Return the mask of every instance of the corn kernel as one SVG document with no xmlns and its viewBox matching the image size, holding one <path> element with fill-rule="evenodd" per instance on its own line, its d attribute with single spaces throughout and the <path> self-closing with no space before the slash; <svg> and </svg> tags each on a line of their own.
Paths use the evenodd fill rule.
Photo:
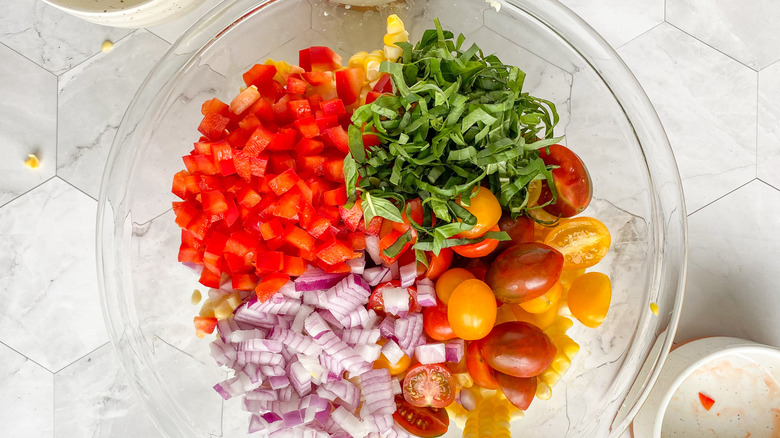
<svg viewBox="0 0 780 438">
<path fill-rule="evenodd" d="M 396 33 L 401 32 L 405 30 L 405 26 L 401 19 L 395 14 L 393 14 L 387 17 L 387 33 Z"/>
<path fill-rule="evenodd" d="M 199 316 L 204 317 L 214 317 L 214 303 L 211 299 L 207 299 L 203 304 L 199 313 Z"/>
<path fill-rule="evenodd" d="M 37 169 L 40 165 L 40 161 L 38 157 L 34 154 L 28 154 L 28 158 L 27 159 L 24 163 L 28 168 L 33 169 Z"/>
<path fill-rule="evenodd" d="M 219 304 L 215 306 L 214 311 L 214 316 L 219 320 L 223 320 L 233 314 L 234 308 L 231 307 L 230 303 L 226 300 L 221 300 Z"/>
<path fill-rule="evenodd" d="M 653 314 L 657 316 L 659 313 L 659 307 L 657 303 L 653 302 L 651 302 L 650 305 L 650 309 Z"/>
<path fill-rule="evenodd" d="M 108 52 L 113 49 L 114 44 L 112 41 L 108 40 L 105 40 L 101 45 L 101 51 L 104 52 Z"/>
<path fill-rule="evenodd" d="M 202 297 L 201 291 L 197 289 L 195 289 L 192 294 L 191 299 L 191 304 L 196 305 L 201 301 Z"/>
</svg>

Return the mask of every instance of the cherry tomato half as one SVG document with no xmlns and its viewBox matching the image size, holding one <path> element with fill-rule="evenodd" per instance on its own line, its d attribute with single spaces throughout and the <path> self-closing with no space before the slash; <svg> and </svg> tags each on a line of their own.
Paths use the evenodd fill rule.
<svg viewBox="0 0 780 438">
<path fill-rule="evenodd" d="M 549 154 L 546 147 L 540 150 L 540 156 L 546 165 L 554 165 L 559 167 L 552 170 L 553 179 L 558 198 L 555 203 L 545 206 L 544 210 L 555 216 L 572 217 L 583 211 L 590 203 L 592 196 L 592 182 L 586 167 L 581 159 L 572 151 L 564 146 L 556 144 L 549 147 Z M 538 202 L 539 206 L 552 199 L 552 193 L 546 181 L 544 181 Z"/>
<path fill-rule="evenodd" d="M 404 399 L 413 406 L 423 407 L 428 406 L 438 408 L 443 408 L 448 406 L 455 400 L 455 385 L 453 377 L 449 370 L 444 366 L 440 364 L 428 364 L 424 365 L 419 363 L 408 370 L 402 385 Z"/>
<path fill-rule="evenodd" d="M 609 231 L 605 225 L 596 219 L 588 217 L 579 217 L 563 221 L 549 232 L 545 238 L 544 243 L 554 248 L 562 253 L 564 257 L 564 269 L 581 269 L 591 267 L 601 261 L 607 253 L 611 244 L 611 237 Z"/>
<path fill-rule="evenodd" d="M 469 201 L 469 206 L 464 206 L 459 198 L 456 202 L 467 210 L 476 217 L 477 221 L 472 230 L 463 231 L 455 235 L 456 238 L 467 238 L 471 239 L 479 237 L 483 235 L 497 224 L 502 214 L 502 209 L 498 200 L 492 192 L 484 187 L 476 186 L 472 192 L 475 192 Z"/>
<path fill-rule="evenodd" d="M 561 275 L 564 261 L 563 255 L 555 249 L 540 243 L 523 243 L 512 246 L 500 254 L 491 264 L 486 275 L 486 283 L 491 287 L 498 299 L 506 303 L 522 303 L 538 297 L 551 288 Z"/>
<path fill-rule="evenodd" d="M 498 383 L 495 378 L 495 372 L 485 361 L 482 355 L 482 340 L 477 340 L 469 343 L 466 352 L 466 364 L 468 372 L 475 384 L 483 388 L 490 389 L 499 389 Z"/>
<path fill-rule="evenodd" d="M 415 436 L 426 438 L 431 438 L 440 436 L 447 432 L 449 425 L 449 417 L 445 409 L 426 407 L 418 407 L 407 403 L 401 395 L 395 396 L 396 410 L 393 414 L 393 418 L 396 423 Z"/>
<path fill-rule="evenodd" d="M 605 318 L 610 306 L 612 291 L 610 279 L 607 275 L 597 272 L 590 272 L 577 277 L 572 283 L 568 293 L 568 306 L 573 316 L 586 326 L 592 328 L 598 327 L 602 323 Z"/>
<path fill-rule="evenodd" d="M 480 242 L 452 247 L 454 252 L 464 257 L 473 258 L 477 258 L 486 256 L 494 251 L 498 247 L 499 241 L 495 239 L 485 239 Z M 501 231 L 497 225 L 492 227 L 489 231 Z"/>
<path fill-rule="evenodd" d="M 435 286 L 437 297 L 446 305 L 456 287 L 466 280 L 475 278 L 475 276 L 465 269 L 461 268 L 453 268 L 443 273 L 436 282 Z"/>
<path fill-rule="evenodd" d="M 557 349 L 547 335 L 541 329 L 523 321 L 508 322 L 495 326 L 491 332 L 482 341 L 482 352 L 486 362 L 495 370 L 516 377 L 529 377 L 536 376 L 550 366 L 555 356 Z"/>
<path fill-rule="evenodd" d="M 437 299 L 437 305 L 433 307 L 426 307 L 423 311 L 423 325 L 425 333 L 434 340 L 441 341 L 452 339 L 457 337 L 450 326 L 448 319 L 448 310 L 447 306 Z"/>
<path fill-rule="evenodd" d="M 536 376 L 522 378 L 509 375 L 504 373 L 496 372 L 495 374 L 497 382 L 507 399 L 520 410 L 527 410 L 535 396 L 537 388 L 537 380 Z"/>
<path fill-rule="evenodd" d="M 382 290 L 386 287 L 400 287 L 400 280 L 392 280 L 392 281 L 379 284 L 375 288 L 369 298 L 367 306 L 369 308 L 380 314 L 385 314 Z M 410 309 L 409 312 L 419 312 L 423 309 L 418 303 L 416 298 L 417 294 L 416 287 L 411 286 L 406 289 L 409 294 L 409 305 Z"/>
<path fill-rule="evenodd" d="M 448 321 L 454 333 L 460 338 L 467 340 L 474 340 L 483 338 L 490 332 L 494 325 L 496 319 L 497 307 L 494 293 L 486 283 L 477 279 L 469 279 L 460 284 L 453 292 L 448 303 Z"/>
<path fill-rule="evenodd" d="M 397 375 L 402 373 L 407 370 L 411 363 L 411 358 L 405 354 L 394 364 L 390 363 L 384 354 L 380 353 L 379 358 L 373 362 L 373 369 L 385 368 L 389 371 L 391 375 Z M 386 339 L 380 339 L 378 344 L 383 346 L 387 342 Z"/>
</svg>

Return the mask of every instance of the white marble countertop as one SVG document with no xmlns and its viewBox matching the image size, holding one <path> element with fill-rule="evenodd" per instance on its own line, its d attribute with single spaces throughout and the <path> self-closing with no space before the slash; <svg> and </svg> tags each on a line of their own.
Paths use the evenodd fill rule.
<svg viewBox="0 0 780 438">
<path fill-rule="evenodd" d="M 0 435 L 11 437 L 161 437 L 143 412 L 120 370 L 107 339 L 99 306 L 94 255 L 96 199 L 105 158 L 124 110 L 151 66 L 194 19 L 219 0 L 208 0 L 198 11 L 174 23 L 140 30 L 112 29 L 79 21 L 35 0 L 0 1 L 0 266 Z M 780 61 L 780 3 L 774 0 L 756 0 L 747 5 L 727 0 L 563 0 L 611 43 L 637 76 L 655 106 L 671 140 L 682 177 L 689 217 L 689 277 L 677 340 L 708 335 L 730 335 L 780 347 L 780 279 Z M 31 152 L 40 156 L 41 167 L 33 172 L 22 164 Z M 116 42 L 107 54 L 99 50 L 104 39 Z"/>
</svg>

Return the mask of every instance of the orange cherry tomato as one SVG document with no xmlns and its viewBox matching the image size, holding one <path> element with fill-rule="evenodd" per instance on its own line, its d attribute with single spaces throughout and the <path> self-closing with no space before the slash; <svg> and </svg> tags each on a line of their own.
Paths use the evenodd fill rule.
<svg viewBox="0 0 780 438">
<path fill-rule="evenodd" d="M 483 257 L 494 251 L 498 246 L 499 241 L 495 239 L 484 239 L 483 241 L 476 243 L 456 246 L 452 247 L 453 251 L 464 257 L 475 258 Z M 489 231 L 501 231 L 497 225 L 492 227 Z"/>
<path fill-rule="evenodd" d="M 558 303 L 562 293 L 561 281 L 557 281 L 549 290 L 542 295 L 531 300 L 521 303 L 520 307 L 524 310 L 530 313 L 536 314 L 544 312 L 551 308 L 554 305 Z"/>
<path fill-rule="evenodd" d="M 448 303 L 448 320 L 455 335 L 465 340 L 475 340 L 483 338 L 489 333 L 495 324 L 497 312 L 496 300 L 492 290 L 485 282 L 475 279 L 469 279 L 460 284 L 453 292 Z"/>
<path fill-rule="evenodd" d="M 607 253 L 611 244 L 611 237 L 609 231 L 605 225 L 596 219 L 588 217 L 579 217 L 563 221 L 548 233 L 543 242 L 556 249 L 564 255 L 564 269 L 581 269 L 590 267 L 602 260 Z"/>
<path fill-rule="evenodd" d="M 607 275 L 597 272 L 589 272 L 580 276 L 573 281 L 568 293 L 568 306 L 573 316 L 579 320 L 583 325 L 592 328 L 598 327 L 602 323 L 606 316 L 610 306 L 612 291 L 610 279 Z"/>
<path fill-rule="evenodd" d="M 499 389 L 498 383 L 495 378 L 495 372 L 485 361 L 481 351 L 482 345 L 482 340 L 477 340 L 469 343 L 466 352 L 466 363 L 467 369 L 475 384 L 483 388 L 490 389 Z"/>
<path fill-rule="evenodd" d="M 438 256 L 431 252 L 427 253 L 429 265 L 424 277 L 434 280 L 440 277 L 443 273 L 449 269 L 453 259 L 453 250 L 450 248 L 442 248 Z"/>
<path fill-rule="evenodd" d="M 471 230 L 463 231 L 455 235 L 456 238 L 466 238 L 473 239 L 481 236 L 496 225 L 501 217 L 502 213 L 502 209 L 498 200 L 492 192 L 484 187 L 476 186 L 472 192 L 475 192 L 469 201 L 469 206 L 463 205 L 460 199 L 455 201 L 476 217 L 477 222 Z"/>
<path fill-rule="evenodd" d="M 443 273 L 436 282 L 435 287 L 437 296 L 442 303 L 448 304 L 450 297 L 457 286 L 469 279 L 473 279 L 476 277 L 464 268 L 453 268 Z"/>
</svg>

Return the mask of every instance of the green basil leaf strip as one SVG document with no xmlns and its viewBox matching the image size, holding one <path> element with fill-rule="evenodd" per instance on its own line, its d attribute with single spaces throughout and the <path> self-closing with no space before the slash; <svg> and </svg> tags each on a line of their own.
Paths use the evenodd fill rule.
<svg viewBox="0 0 780 438">
<path fill-rule="evenodd" d="M 394 258 L 398 256 L 403 249 L 412 239 L 412 233 L 410 228 L 405 233 L 400 236 L 391 246 L 382 251 L 382 254 L 389 258 Z"/>
<path fill-rule="evenodd" d="M 358 176 L 357 163 L 353 158 L 351 152 L 345 156 L 343 163 L 343 171 L 345 178 L 345 184 L 346 188 L 347 196 L 350 197 L 355 193 Z"/>
<path fill-rule="evenodd" d="M 398 208 L 388 200 L 383 198 L 372 196 L 370 192 L 364 192 L 362 196 L 362 202 L 361 206 L 364 214 L 364 221 L 367 223 L 371 221 L 375 216 L 379 216 L 397 223 L 402 223 L 403 221 L 401 214 Z"/>
<path fill-rule="evenodd" d="M 423 264 L 426 268 L 430 268 L 429 262 L 427 256 L 424 251 L 417 249 L 415 249 L 415 254 L 417 262 Z"/>
<path fill-rule="evenodd" d="M 352 124 L 348 127 L 348 140 L 350 152 L 355 161 L 362 163 L 366 158 L 365 149 L 362 136 L 361 128 L 356 125 Z"/>
</svg>

